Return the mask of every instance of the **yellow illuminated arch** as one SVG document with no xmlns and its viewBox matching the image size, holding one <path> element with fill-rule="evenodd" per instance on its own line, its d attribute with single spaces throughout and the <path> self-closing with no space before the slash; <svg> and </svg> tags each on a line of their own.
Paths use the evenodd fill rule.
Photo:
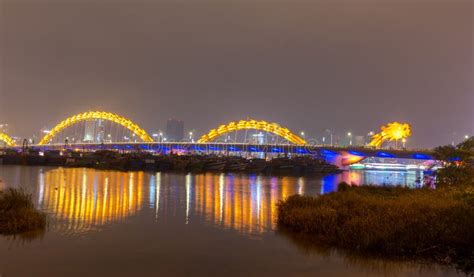
<svg viewBox="0 0 474 277">
<path fill-rule="evenodd" d="M 0 133 L 0 141 L 4 142 L 7 146 L 11 146 L 10 147 L 15 145 L 15 141 L 9 136 L 3 133 Z"/>
<path fill-rule="evenodd" d="M 39 145 L 43 145 L 47 144 L 60 132 L 66 128 L 81 121 L 101 119 L 110 121 L 120 125 L 126 128 L 131 131 L 142 140 L 145 142 L 153 142 L 153 140 L 146 132 L 146 131 L 130 120 L 113 113 L 96 111 L 92 111 L 75 115 L 64 120 L 54 127 L 47 135 L 43 137 L 39 143 Z"/>
<path fill-rule="evenodd" d="M 381 132 L 376 134 L 372 137 L 372 141 L 369 144 L 369 146 L 373 146 L 377 148 L 381 147 L 385 141 L 392 141 L 397 140 L 404 139 L 411 136 L 411 126 L 407 123 L 392 122 L 385 125 L 381 127 Z"/>
<path fill-rule="evenodd" d="M 217 129 L 213 129 L 208 133 L 202 136 L 198 141 L 198 143 L 204 143 L 209 142 L 222 135 L 226 133 L 240 130 L 249 129 L 254 129 L 263 131 L 275 134 L 287 140 L 292 143 L 301 145 L 306 144 L 305 140 L 291 132 L 289 129 L 282 127 L 276 123 L 270 123 L 265 121 L 249 120 L 241 120 L 237 122 L 231 122 L 226 125 L 220 125 Z"/>
</svg>

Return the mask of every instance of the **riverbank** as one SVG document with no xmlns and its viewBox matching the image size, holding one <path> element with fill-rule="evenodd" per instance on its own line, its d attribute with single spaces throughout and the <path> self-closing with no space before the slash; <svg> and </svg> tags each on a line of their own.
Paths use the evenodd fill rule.
<svg viewBox="0 0 474 277">
<path fill-rule="evenodd" d="M 201 155 L 178 155 L 174 154 L 164 155 L 154 155 L 150 153 L 143 152 L 139 153 L 121 153 L 117 151 L 100 150 L 95 152 L 55 151 L 49 151 L 42 153 L 33 151 L 22 153 L 12 151 L 0 155 L 0 164 L 13 165 L 50 166 L 79 167 L 127 171 L 142 171 L 163 172 L 170 171 L 193 172 L 240 172 L 270 174 L 281 175 L 323 175 L 341 172 L 338 167 L 327 163 L 323 160 L 310 157 L 300 156 L 290 158 L 286 157 L 276 157 L 270 160 L 255 158 L 248 159 L 243 157 L 235 156 Z"/>
<path fill-rule="evenodd" d="M 0 191 L 0 234 L 5 235 L 13 235 L 33 231 L 44 230 L 46 227 L 46 215 L 35 208 L 32 200 L 32 196 L 23 190 L 13 189 L 9 189 L 5 191 Z"/>
<path fill-rule="evenodd" d="M 343 250 L 351 254 L 430 261 L 455 266 L 465 272 L 474 272 L 474 186 L 470 185 L 454 187 L 444 187 L 436 190 L 426 189 L 413 190 L 401 187 L 378 187 L 368 186 L 354 187 L 342 184 L 337 192 L 316 197 L 294 195 L 278 203 L 278 227 L 283 231 L 305 239 L 310 244 Z"/>
</svg>

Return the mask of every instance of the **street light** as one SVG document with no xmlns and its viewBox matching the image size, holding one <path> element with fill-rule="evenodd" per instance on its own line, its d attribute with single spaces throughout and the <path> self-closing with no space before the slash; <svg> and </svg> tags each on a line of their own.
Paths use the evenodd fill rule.
<svg viewBox="0 0 474 277">
<path fill-rule="evenodd" d="M 464 136 L 465 140 L 469 139 L 469 137 L 470 136 L 466 135 Z"/>
<path fill-rule="evenodd" d="M 331 130 L 330 129 L 326 129 L 325 132 L 327 132 L 330 136 L 330 145 L 333 146 L 333 134 Z"/>
<path fill-rule="evenodd" d="M 194 142 L 193 137 L 193 132 L 189 132 L 189 140 L 192 142 Z"/>
<path fill-rule="evenodd" d="M 353 146 L 352 145 L 352 133 L 350 132 L 348 132 L 347 135 L 348 136 L 350 141 L 349 140 L 349 145 Z"/>
<path fill-rule="evenodd" d="M 407 142 L 406 138 L 403 138 L 402 141 L 403 148 L 406 148 L 406 140 Z"/>
<path fill-rule="evenodd" d="M 158 140 L 158 142 L 162 142 L 163 140 L 163 132 L 160 131 L 158 135 L 159 135 Z"/>
</svg>

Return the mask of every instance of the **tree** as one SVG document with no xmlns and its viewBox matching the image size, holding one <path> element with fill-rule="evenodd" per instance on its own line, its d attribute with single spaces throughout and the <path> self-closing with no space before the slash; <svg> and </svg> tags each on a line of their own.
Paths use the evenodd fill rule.
<svg viewBox="0 0 474 277">
<path fill-rule="evenodd" d="M 436 159 L 444 161 L 444 167 L 437 172 L 437 183 L 440 185 L 456 186 L 467 185 L 474 185 L 474 165 L 473 161 L 474 153 L 474 138 L 472 137 L 462 142 L 455 147 L 449 145 L 436 147 L 434 155 Z"/>
</svg>

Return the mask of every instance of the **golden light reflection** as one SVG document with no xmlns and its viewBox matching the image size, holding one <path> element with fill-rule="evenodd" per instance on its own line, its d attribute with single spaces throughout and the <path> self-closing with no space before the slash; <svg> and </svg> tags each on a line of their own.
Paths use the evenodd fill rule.
<svg viewBox="0 0 474 277">
<path fill-rule="evenodd" d="M 141 209 L 143 202 L 143 185 L 145 176 L 143 172 L 133 172 L 127 173 L 123 172 L 103 171 L 82 168 L 70 169 L 57 168 L 40 174 L 39 186 L 38 202 L 41 208 L 54 214 L 54 219 L 65 222 L 65 224 L 56 224 L 69 232 L 78 233 L 100 229 L 99 227 L 109 223 L 118 222 L 136 213 Z"/>
<path fill-rule="evenodd" d="M 48 211 L 55 219 L 54 228 L 68 234 L 78 234 L 100 230 L 107 224 L 123 222 L 126 218 L 136 215 L 145 205 L 150 211 L 141 213 L 160 224 L 198 224 L 202 222 L 222 228 L 236 230 L 245 234 L 258 234 L 275 228 L 277 211 L 276 206 L 279 200 L 292 195 L 305 192 L 305 178 L 214 174 L 210 173 L 194 175 L 168 174 L 157 173 L 101 171 L 81 168 L 60 168 L 39 173 L 38 204 L 41 209 Z"/>
<path fill-rule="evenodd" d="M 262 176 L 241 176 L 204 174 L 196 176 L 193 191 L 195 213 L 199 216 L 204 216 L 205 220 L 226 228 L 234 229 L 240 232 L 249 234 L 253 233 L 258 234 L 269 230 L 275 228 L 276 220 L 276 205 L 279 200 L 294 194 L 304 191 L 304 181 L 294 177 L 273 178 L 268 182 L 262 182 Z"/>
</svg>

